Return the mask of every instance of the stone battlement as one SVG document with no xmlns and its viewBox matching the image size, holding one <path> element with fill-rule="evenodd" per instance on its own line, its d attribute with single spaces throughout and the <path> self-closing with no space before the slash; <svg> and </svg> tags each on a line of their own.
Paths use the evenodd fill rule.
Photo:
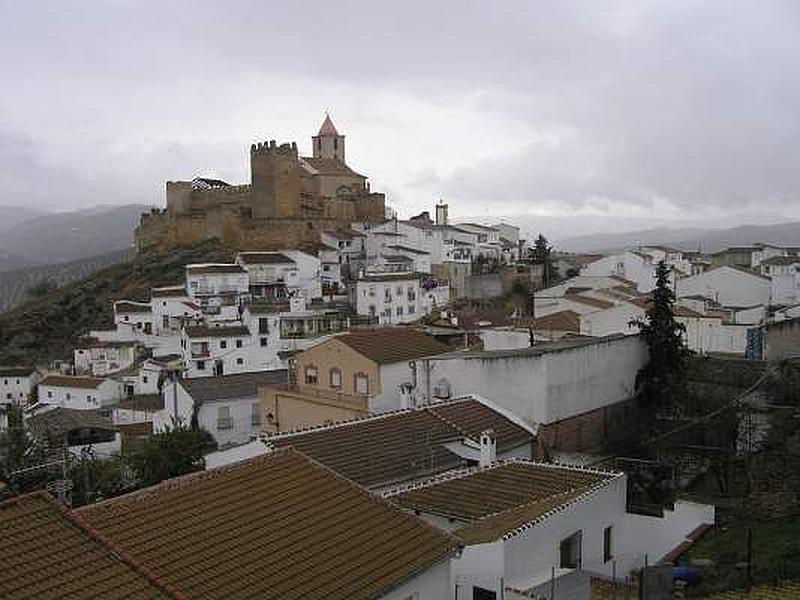
<svg viewBox="0 0 800 600">
<path fill-rule="evenodd" d="M 298 157 L 298 150 L 295 142 L 279 144 L 274 140 L 273 140 L 252 144 L 250 149 L 251 155 L 276 155 Z"/>
</svg>

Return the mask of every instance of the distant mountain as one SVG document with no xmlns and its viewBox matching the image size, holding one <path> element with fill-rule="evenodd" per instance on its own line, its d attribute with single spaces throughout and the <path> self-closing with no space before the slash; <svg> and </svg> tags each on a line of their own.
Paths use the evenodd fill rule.
<svg viewBox="0 0 800 600">
<path fill-rule="evenodd" d="M 35 263 L 23 257 L 0 250 L 0 272 L 16 269 L 20 269 L 34 265 Z M 1 232 L 0 236 L 2 236 Z"/>
<path fill-rule="evenodd" d="M 12 229 L 17 225 L 28 220 L 48 214 L 48 212 L 43 210 L 21 206 L 4 206 L 0 205 L 0 234 Z"/>
<path fill-rule="evenodd" d="M 556 247 L 560 250 L 572 252 L 612 252 L 631 247 L 638 244 L 654 244 L 669 245 L 681 250 L 692 251 L 714 252 L 732 246 L 747 246 L 759 241 L 785 246 L 800 246 L 800 221 L 770 225 L 745 225 L 727 229 L 697 228 L 662 228 L 623 232 L 588 235 L 555 240 Z"/>
<path fill-rule="evenodd" d="M 0 251 L 16 256 L 29 262 L 47 265 L 78 260 L 132 247 L 134 229 L 141 213 L 150 209 L 143 205 L 125 205 L 114 207 L 100 207 L 63 213 L 51 213 L 37 216 L 18 223 L 0 235 Z"/>
<path fill-rule="evenodd" d="M 134 252 L 133 248 L 128 248 L 74 261 L 49 265 L 40 265 L 0 272 L 0 312 L 7 310 L 18 304 L 26 299 L 28 290 L 37 283 L 48 280 L 58 286 L 62 286 L 86 277 L 107 266 L 129 261 L 133 258 Z"/>
</svg>

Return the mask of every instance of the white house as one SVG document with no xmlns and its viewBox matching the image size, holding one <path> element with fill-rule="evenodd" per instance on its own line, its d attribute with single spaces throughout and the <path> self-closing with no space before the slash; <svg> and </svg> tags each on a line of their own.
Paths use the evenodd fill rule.
<svg viewBox="0 0 800 600">
<path fill-rule="evenodd" d="M 203 314 L 200 306 L 191 301 L 184 286 L 180 285 L 155 288 L 151 289 L 151 308 L 154 330 L 160 335 L 179 335 L 184 324 L 196 323 L 201 319 Z"/>
<path fill-rule="evenodd" d="M 692 276 L 678 279 L 676 283 L 676 296 L 680 298 L 685 296 L 700 295 L 710 298 L 725 307 L 750 307 L 760 305 L 766 305 L 770 303 L 771 283 L 768 278 L 749 272 L 740 268 L 729 266 L 723 266 Z"/>
<path fill-rule="evenodd" d="M 551 585 L 565 597 L 588 598 L 590 577 L 624 577 L 647 563 L 654 564 L 683 544 L 699 529 L 710 527 L 714 522 L 714 507 L 677 501 L 674 510 L 664 512 L 663 516 L 647 517 L 626 512 L 626 476 L 620 473 L 518 460 L 511 460 L 447 473 L 427 482 L 399 488 L 388 493 L 387 499 L 420 516 L 431 524 L 452 534 L 464 544 L 461 555 L 453 561 L 454 599 L 471 600 L 475 598 L 528 597 L 549 597 Z"/>
<path fill-rule="evenodd" d="M 120 385 L 112 379 L 94 377 L 76 376 L 48 375 L 39 382 L 37 390 L 38 396 L 38 403 L 44 405 L 56 405 L 63 408 L 78 409 L 96 409 L 113 402 L 121 396 Z"/>
<path fill-rule="evenodd" d="M 118 331 L 127 332 L 134 334 L 140 334 L 149 335 L 153 333 L 153 320 L 150 303 L 135 302 L 127 300 L 122 300 L 114 302 L 114 321 Z"/>
<path fill-rule="evenodd" d="M 800 300 L 800 257 L 794 256 L 776 256 L 764 260 L 760 263 L 761 273 L 769 277 L 771 281 L 771 304 L 792 304 Z"/>
<path fill-rule="evenodd" d="M 40 375 L 35 367 L 13 366 L 0 367 L 0 405 L 26 405 L 30 396 L 40 379 Z"/>
<path fill-rule="evenodd" d="M 276 370 L 234 374 L 198 379 L 178 379 L 165 385 L 163 391 L 163 409 L 154 413 L 152 419 L 153 431 L 159 431 L 176 419 L 191 423 L 193 412 L 197 414 L 197 422 L 212 434 L 220 447 L 246 442 L 261 431 L 261 414 L 258 391 L 261 386 L 287 383 L 287 370 Z"/>
<path fill-rule="evenodd" d="M 76 374 L 103 377 L 128 368 L 133 365 L 137 358 L 139 344 L 134 341 L 101 341 L 94 338 L 90 338 L 81 342 L 80 346 L 74 350 L 74 363 Z"/>
<path fill-rule="evenodd" d="M 543 444 L 578 450 L 589 449 L 598 445 L 605 435 L 610 412 L 634 396 L 636 375 L 647 359 L 647 349 L 640 336 L 615 335 L 601 338 L 577 338 L 539 344 L 532 347 L 508 350 L 451 352 L 414 361 L 417 385 L 413 392 L 419 404 L 469 393 L 492 398 L 498 405 L 516 415 L 532 427 L 537 427 Z"/>
<path fill-rule="evenodd" d="M 184 328 L 181 343 L 182 354 L 185 367 L 185 377 L 208 377 L 254 370 L 256 343 L 247 327 L 240 325 L 232 326 L 188 326 Z"/>
<path fill-rule="evenodd" d="M 422 307 L 421 295 L 420 276 L 414 273 L 405 273 L 365 274 L 348 285 L 348 294 L 350 303 L 358 315 L 378 317 L 380 324 L 392 324 L 405 323 L 417 320 L 425 314 Z"/>
<path fill-rule="evenodd" d="M 247 271 L 239 264 L 218 263 L 188 264 L 185 269 L 186 277 L 186 287 L 190 300 L 201 307 L 204 313 L 211 314 L 218 314 L 222 312 L 233 312 L 246 301 L 249 295 L 249 280 Z"/>
</svg>

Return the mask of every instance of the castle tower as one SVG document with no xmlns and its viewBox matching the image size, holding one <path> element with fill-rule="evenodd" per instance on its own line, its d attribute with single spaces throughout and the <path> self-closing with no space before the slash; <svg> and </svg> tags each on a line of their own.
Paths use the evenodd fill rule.
<svg viewBox="0 0 800 600">
<path fill-rule="evenodd" d="M 435 224 L 444 226 L 449 224 L 448 221 L 448 206 L 443 199 L 440 199 L 435 208 Z"/>
<path fill-rule="evenodd" d="M 298 216 L 300 212 L 300 196 L 301 192 L 300 171 L 296 143 L 276 145 L 275 139 L 271 141 L 252 145 L 250 154 L 251 164 L 251 203 L 252 216 L 258 218 L 281 218 Z"/>
<path fill-rule="evenodd" d="M 312 137 L 313 153 L 313 158 L 332 158 L 345 163 L 345 136 L 339 134 L 327 112 L 325 119 L 317 135 Z"/>
</svg>

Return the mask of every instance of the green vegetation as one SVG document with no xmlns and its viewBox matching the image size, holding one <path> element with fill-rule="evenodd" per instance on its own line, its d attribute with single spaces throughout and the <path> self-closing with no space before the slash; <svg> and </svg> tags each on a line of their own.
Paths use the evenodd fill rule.
<svg viewBox="0 0 800 600">
<path fill-rule="evenodd" d="M 740 521 L 731 526 L 712 530 L 698 542 L 682 557 L 680 562 L 697 565 L 703 574 L 703 583 L 697 593 L 744 586 L 747 582 L 748 531 L 752 529 L 752 552 L 751 581 L 757 583 L 789 578 L 800 578 L 800 516 L 792 516 L 778 519 L 757 521 Z"/>
<path fill-rule="evenodd" d="M 649 361 L 637 375 L 637 386 L 640 391 L 640 404 L 643 409 L 643 416 L 652 420 L 660 413 L 670 413 L 679 412 L 676 399 L 682 396 L 681 391 L 685 378 L 687 359 L 690 354 L 683 342 L 684 325 L 676 321 L 673 308 L 675 299 L 669 280 L 669 269 L 662 260 L 656 268 L 656 286 L 651 294 L 650 302 L 643 321 L 634 321 L 649 348 Z"/>
<path fill-rule="evenodd" d="M 61 287 L 44 297 L 29 300 L 7 312 L 0 314 L 0 364 L 39 363 L 60 358 L 69 358 L 79 338 L 91 329 L 110 328 L 113 324 L 113 302 L 120 299 L 148 300 L 150 287 L 179 284 L 184 280 L 184 268 L 187 263 L 231 261 L 233 254 L 214 239 L 189 248 L 171 251 L 167 254 L 141 254 L 131 260 L 105 268 L 77 282 Z"/>
<path fill-rule="evenodd" d="M 543 288 L 547 288 L 558 280 L 558 273 L 552 261 L 552 253 L 553 249 L 548 240 L 540 233 L 529 252 L 529 258 L 533 264 L 539 264 L 543 266 L 542 277 Z"/>
<path fill-rule="evenodd" d="M 129 457 L 129 462 L 143 485 L 154 485 L 160 481 L 204 469 L 204 455 L 216 449 L 216 442 L 209 432 L 193 424 L 189 426 L 179 420 L 150 437 L 144 445 L 143 450 Z"/>
</svg>

